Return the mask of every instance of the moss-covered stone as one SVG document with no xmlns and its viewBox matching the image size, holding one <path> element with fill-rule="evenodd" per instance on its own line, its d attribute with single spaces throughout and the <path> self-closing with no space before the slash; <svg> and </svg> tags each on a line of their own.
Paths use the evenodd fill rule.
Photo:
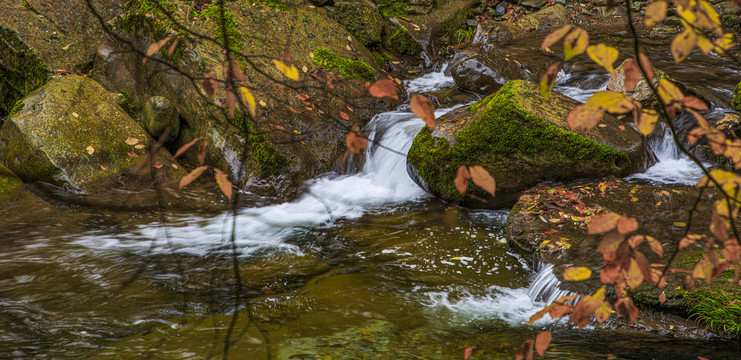
<svg viewBox="0 0 741 360">
<path fill-rule="evenodd" d="M 0 202 L 6 201 L 13 198 L 15 194 L 19 191 L 25 189 L 22 180 L 19 178 L 6 167 L 0 163 Z"/>
<path fill-rule="evenodd" d="M 377 5 L 377 9 L 381 16 L 386 19 L 392 18 L 397 16 L 406 14 L 408 12 L 409 6 L 407 2 L 400 0 L 385 0 Z"/>
<path fill-rule="evenodd" d="M 157 140 L 163 135 L 164 131 L 169 128 L 169 132 L 168 139 L 175 139 L 178 135 L 180 127 L 180 118 L 176 108 L 167 98 L 160 96 L 154 96 L 147 100 L 143 107 L 141 123 L 146 132 Z"/>
<path fill-rule="evenodd" d="M 94 192 L 98 190 L 109 190 L 111 185 L 123 183 L 138 183 L 137 177 L 125 175 L 127 170 L 142 160 L 147 150 L 133 145 L 153 146 L 154 142 L 139 125 L 116 104 L 102 86 L 87 77 L 70 75 L 54 79 L 23 99 L 24 107 L 7 120 L 0 131 L 0 160 L 12 171 L 25 181 L 43 181 L 70 188 Z M 155 161 L 164 165 L 158 173 L 158 180 L 169 183 L 184 174 L 182 170 L 174 169 L 172 156 L 162 149 L 155 157 Z M 128 138 L 137 139 L 137 144 L 126 144 Z"/>
<path fill-rule="evenodd" d="M 514 22 L 503 22 L 492 20 L 485 21 L 478 24 L 477 33 L 476 37 L 474 41 L 481 41 L 485 43 L 494 43 L 504 41 L 508 41 L 532 35 L 535 32 L 546 33 L 556 29 L 569 23 L 569 13 L 565 6 L 558 4 L 556 5 L 547 7 L 523 17 Z"/>
<path fill-rule="evenodd" d="M 389 36 L 385 40 L 384 47 L 396 55 L 404 57 L 405 56 L 413 57 L 419 55 L 422 51 L 422 47 L 408 31 L 404 26 L 400 26 Z"/>
<path fill-rule="evenodd" d="M 740 82 L 736 85 L 735 89 L 735 93 L 734 97 L 732 101 L 732 106 L 735 111 L 740 112 L 741 112 L 741 82 Z"/>
<path fill-rule="evenodd" d="M 338 70 L 346 77 L 358 79 L 364 81 L 373 81 L 375 74 L 375 70 L 368 64 L 362 61 L 343 58 L 336 55 L 332 51 L 325 48 L 317 48 L 314 52 L 313 60 L 315 64 L 326 68 Z"/>
<path fill-rule="evenodd" d="M 536 85 L 525 81 L 510 81 L 496 93 L 466 108 L 460 108 L 438 119 L 435 129 L 423 128 L 415 138 L 407 160 L 431 192 L 447 200 L 473 206 L 501 207 L 513 203 L 519 192 L 539 182 L 547 180 L 564 181 L 610 175 L 624 175 L 644 168 L 653 161 L 640 135 L 629 127 L 622 131 L 617 128 L 622 124 L 616 119 L 608 115 L 601 121 L 606 127 L 597 127 L 584 134 L 570 131 L 566 122 L 567 114 L 578 102 L 554 92 L 547 102 L 543 100 Z M 483 165 L 496 180 L 496 197 L 484 204 L 458 193 L 454 186 L 453 180 L 460 165 Z M 487 197 L 487 193 L 473 185 L 468 191 L 479 197 Z"/>
<path fill-rule="evenodd" d="M 25 43 L 21 41 L 15 32 L 0 26 L 0 57 L 3 65 L 0 69 L 0 117 L 7 115 L 12 111 L 18 100 L 27 94 L 45 83 L 49 74 L 48 68 Z"/>
<path fill-rule="evenodd" d="M 258 167 L 261 176 L 270 176 L 279 174 L 287 166 L 288 162 L 287 158 L 277 151 L 264 135 L 257 133 L 254 127 L 247 117 L 240 111 L 236 109 L 234 118 L 230 120 L 233 124 L 242 130 L 242 132 L 247 134 L 247 143 L 252 158 Z"/>
<path fill-rule="evenodd" d="M 365 46 L 372 46 L 380 43 L 383 27 L 384 20 L 376 10 L 374 5 L 368 1 L 364 0 L 355 0 L 350 2 L 345 1 L 336 3 L 335 11 L 331 15 L 332 19 L 336 21 L 346 29 Z"/>
</svg>

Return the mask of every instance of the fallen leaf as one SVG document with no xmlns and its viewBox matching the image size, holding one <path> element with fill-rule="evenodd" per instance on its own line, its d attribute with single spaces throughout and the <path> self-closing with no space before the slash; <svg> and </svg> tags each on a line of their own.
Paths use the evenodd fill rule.
<svg viewBox="0 0 741 360">
<path fill-rule="evenodd" d="M 126 144 L 131 146 L 136 145 L 139 141 L 139 139 L 131 137 L 130 137 L 125 140 L 125 142 Z"/>
<path fill-rule="evenodd" d="M 90 155 L 92 155 L 95 151 L 95 150 L 92 146 L 88 146 L 86 149 L 87 153 Z"/>
</svg>

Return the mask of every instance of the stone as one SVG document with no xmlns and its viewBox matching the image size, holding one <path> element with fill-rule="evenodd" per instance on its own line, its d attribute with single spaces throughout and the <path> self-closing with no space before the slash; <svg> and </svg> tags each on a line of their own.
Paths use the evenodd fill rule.
<svg viewBox="0 0 741 360">
<path fill-rule="evenodd" d="M 564 5 L 556 5 L 547 7 L 533 13 L 526 15 L 515 22 L 502 22 L 491 20 L 480 22 L 477 31 L 477 35 L 473 42 L 494 43 L 513 40 L 531 35 L 535 33 L 547 33 L 563 26 L 569 23 L 568 15 L 568 11 Z"/>
<path fill-rule="evenodd" d="M 148 99 L 143 108 L 141 121 L 143 127 L 153 138 L 158 139 L 162 136 L 165 130 L 169 128 L 170 132 L 167 139 L 177 139 L 180 128 L 180 118 L 177 110 L 171 102 L 167 98 L 160 96 L 155 96 Z"/>
<path fill-rule="evenodd" d="M 600 123 L 605 127 L 596 127 L 585 133 L 569 130 L 566 120 L 568 114 L 579 102 L 554 92 L 546 102 L 542 99 L 538 85 L 522 80 L 510 81 L 497 92 L 470 106 L 457 109 L 439 118 L 435 129 L 424 127 L 415 138 L 409 152 L 408 169 L 412 178 L 428 191 L 448 201 L 456 202 L 464 206 L 495 208 L 511 205 L 517 199 L 518 193 L 542 181 L 568 181 L 612 175 L 620 176 L 645 169 L 655 161 L 639 133 L 630 127 L 619 128 L 623 123 L 607 113 Z M 475 186 L 470 187 L 472 195 L 486 199 L 486 203 L 458 193 L 454 186 L 453 180 L 460 165 L 481 165 L 496 179 L 496 195 L 491 197 Z"/>
<path fill-rule="evenodd" d="M 510 80 L 521 80 L 538 81 L 540 74 L 544 73 L 552 60 L 546 56 L 537 53 L 527 57 L 506 50 L 496 49 L 491 49 L 487 51 L 476 52 L 470 51 L 458 53 L 452 60 L 449 67 L 452 76 L 457 85 L 462 89 L 483 95 L 491 94 Z"/>
<path fill-rule="evenodd" d="M 331 17 L 346 29 L 365 46 L 370 46 L 378 44 L 382 41 L 382 33 L 384 20 L 378 12 L 373 4 L 365 0 L 356 0 L 351 2 L 344 1 L 336 3 L 334 12 Z"/>
<path fill-rule="evenodd" d="M 136 176 L 128 171 L 144 160 L 147 150 L 155 144 L 154 140 L 110 98 L 109 92 L 92 79 L 82 76 L 69 75 L 56 78 L 22 99 L 23 107 L 7 119 L 0 130 L 0 161 L 25 182 L 42 181 L 72 190 L 90 193 L 110 191 L 111 187 L 122 185 L 136 186 L 149 183 L 150 176 Z M 156 180 L 165 185 L 173 187 L 185 173 L 164 148 L 155 154 L 154 161 L 162 164 L 161 169 L 155 169 Z"/>
</svg>

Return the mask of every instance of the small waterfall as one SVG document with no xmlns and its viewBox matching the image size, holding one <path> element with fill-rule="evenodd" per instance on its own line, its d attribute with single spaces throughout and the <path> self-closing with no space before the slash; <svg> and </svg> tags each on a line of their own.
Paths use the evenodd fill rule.
<svg viewBox="0 0 741 360">
<path fill-rule="evenodd" d="M 528 288 L 527 293 L 530 298 L 534 301 L 543 303 L 547 305 L 553 303 L 560 297 L 572 294 L 572 292 L 559 288 L 560 281 L 553 273 L 553 264 L 546 264 L 541 266 L 533 281 Z"/>
</svg>

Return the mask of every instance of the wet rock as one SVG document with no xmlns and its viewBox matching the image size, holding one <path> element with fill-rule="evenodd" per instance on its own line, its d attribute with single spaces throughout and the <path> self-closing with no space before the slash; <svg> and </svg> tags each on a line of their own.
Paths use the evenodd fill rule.
<svg viewBox="0 0 741 360">
<path fill-rule="evenodd" d="M 158 139 L 162 136 L 165 130 L 169 128 L 169 139 L 176 139 L 179 133 L 180 123 L 178 111 L 169 100 L 161 96 L 150 97 L 144 105 L 142 113 L 142 124 L 144 128 L 153 138 Z"/>
<path fill-rule="evenodd" d="M 493 49 L 477 53 L 470 51 L 464 52 L 454 58 L 450 64 L 451 73 L 456 83 L 461 89 L 484 95 L 492 94 L 509 80 L 522 80 L 537 81 L 538 77 L 544 72 L 551 61 L 548 57 L 537 54 L 525 59 L 520 56 L 513 55 L 506 50 Z"/>
<path fill-rule="evenodd" d="M 8 200 L 15 197 L 18 192 L 25 190 L 24 185 L 21 179 L 19 178 L 6 167 L 0 163 L 0 203 Z"/>
<path fill-rule="evenodd" d="M 547 2 L 546 0 L 524 0 L 520 2 L 520 5 L 527 8 L 535 9 L 539 9 L 544 6 Z"/>
<path fill-rule="evenodd" d="M 520 192 L 537 183 L 548 180 L 565 181 L 609 175 L 624 175 L 644 169 L 654 161 L 641 136 L 630 127 L 618 128 L 622 123 L 607 114 L 602 121 L 603 127 L 597 127 L 584 134 L 570 131 L 566 122 L 567 115 L 579 102 L 554 92 L 547 102 L 542 99 L 537 85 L 526 81 L 510 81 L 496 93 L 468 107 L 457 109 L 439 118 L 434 130 L 426 127 L 415 137 L 408 158 L 410 174 L 426 190 L 448 201 L 454 201 L 466 206 L 497 208 L 512 204 Z M 473 195 L 487 199 L 486 203 L 459 194 L 453 184 L 458 166 L 463 165 L 483 165 L 496 180 L 496 196 L 492 198 L 474 185 L 469 188 Z"/>
<path fill-rule="evenodd" d="M 563 269 L 568 266 L 586 266 L 593 270 L 592 277 L 585 281 L 561 283 L 560 288 L 590 294 L 602 286 L 599 275 L 603 262 L 602 255 L 596 251 L 603 235 L 589 235 L 585 232 L 593 216 L 607 211 L 635 217 L 639 224 L 637 233 L 654 237 L 662 244 L 664 256 L 660 257 L 644 242 L 635 249 L 645 255 L 650 263 L 666 263 L 668 255 L 676 251 L 679 240 L 688 233 L 710 236 L 708 229 L 713 203 L 722 197 L 715 188 L 706 189 L 701 193 L 696 187 L 678 186 L 665 187 L 630 183 L 614 179 L 606 179 L 602 181 L 563 186 L 540 185 L 524 192 L 511 210 L 507 220 L 507 238 L 514 249 L 534 263 L 543 262 L 554 264 L 554 275 L 562 279 Z M 733 270 L 727 270 L 711 284 L 695 280 L 693 289 L 684 289 L 686 271 L 691 271 L 703 253 L 702 241 L 679 251 L 670 266 L 681 270 L 667 273 L 668 282 L 664 289 L 645 283 L 628 291 L 640 310 L 638 322 L 634 325 L 621 320 L 606 322 L 607 327 L 655 332 L 680 337 L 704 338 L 724 333 L 722 329 L 712 327 L 710 332 L 702 331 L 706 323 L 686 320 L 691 316 L 699 316 L 695 306 L 703 304 L 720 309 L 741 298 L 741 291 L 733 279 Z M 691 225 L 686 224 L 688 212 L 700 195 Z M 657 298 L 663 290 L 668 299 L 662 305 Z M 614 301 L 615 295 L 608 283 L 608 297 Z"/>
<path fill-rule="evenodd" d="M 741 112 L 741 82 L 739 82 L 735 87 L 735 91 L 734 96 L 732 102 L 732 106 L 735 111 L 740 112 Z"/>
<path fill-rule="evenodd" d="M 309 0 L 310 3 L 315 6 L 319 7 L 326 6 L 330 6 L 334 5 L 334 1 L 332 0 Z"/>
<path fill-rule="evenodd" d="M 505 14 L 507 9 L 507 3 L 505 2 L 500 2 L 496 5 L 495 10 L 495 14 L 499 16 L 501 16 Z"/>
<path fill-rule="evenodd" d="M 535 33 L 547 33 L 565 25 L 569 23 L 568 18 L 568 11 L 564 5 L 556 5 L 547 7 L 536 12 L 525 16 L 514 22 L 499 22 L 494 20 L 490 20 L 479 23 L 476 34 L 473 42 L 494 43 L 513 40 L 531 35 Z"/>
<path fill-rule="evenodd" d="M 23 107 L 6 121 L 0 131 L 0 161 L 26 182 L 40 181 L 71 189 L 92 193 L 110 190 L 111 186 L 130 185 L 134 187 L 148 183 L 149 176 L 141 177 L 129 174 L 127 170 L 143 161 L 146 150 L 155 144 L 148 134 L 116 104 L 102 86 L 91 79 L 81 76 L 70 75 L 56 78 L 23 99 Z M 158 182 L 172 186 L 186 173 L 178 167 L 168 152 L 162 148 L 154 157 L 162 166 L 154 171 Z"/>
</svg>

